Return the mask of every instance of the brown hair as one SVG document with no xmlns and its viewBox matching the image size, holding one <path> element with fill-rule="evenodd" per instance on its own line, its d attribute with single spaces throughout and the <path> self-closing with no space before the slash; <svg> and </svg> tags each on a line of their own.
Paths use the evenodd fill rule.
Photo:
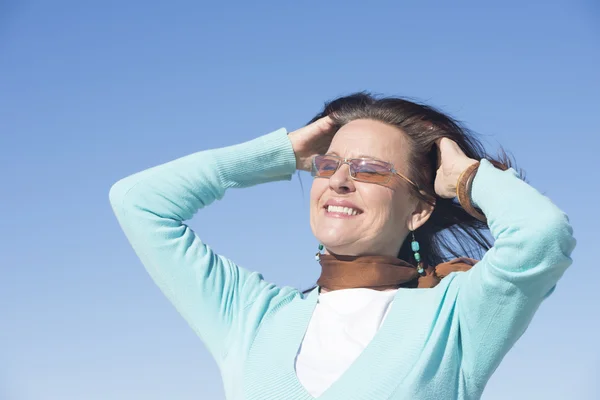
<svg viewBox="0 0 600 400">
<path fill-rule="evenodd" d="M 478 160 L 485 158 L 501 169 L 508 169 L 512 164 L 504 151 L 495 160 L 486 152 L 483 146 L 470 131 L 455 120 L 432 107 L 397 97 L 377 97 L 365 92 L 361 92 L 338 98 L 325 104 L 324 108 L 311 122 L 328 115 L 332 117 L 336 130 L 353 120 L 368 119 L 379 121 L 397 127 L 405 133 L 411 146 L 408 170 L 403 171 L 424 191 L 435 198 L 436 205 L 430 219 L 413 233 L 420 245 L 422 258 L 426 265 L 435 266 L 449 259 L 466 256 L 478 259 L 492 246 L 487 225 L 465 212 L 455 199 L 446 199 L 436 196 L 434 190 L 434 181 L 438 163 L 436 140 L 446 137 L 456 142 L 468 157 Z M 397 257 L 417 265 L 410 247 L 410 240 L 405 240 Z"/>
</svg>

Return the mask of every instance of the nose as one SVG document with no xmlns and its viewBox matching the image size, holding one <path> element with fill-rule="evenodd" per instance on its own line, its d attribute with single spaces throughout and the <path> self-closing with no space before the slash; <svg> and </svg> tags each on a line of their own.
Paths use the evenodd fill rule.
<svg viewBox="0 0 600 400">
<path fill-rule="evenodd" d="M 350 193 L 355 191 L 355 184 L 350 175 L 350 167 L 346 164 L 342 164 L 337 170 L 329 179 L 329 185 L 331 189 L 337 193 L 341 194 Z"/>
</svg>

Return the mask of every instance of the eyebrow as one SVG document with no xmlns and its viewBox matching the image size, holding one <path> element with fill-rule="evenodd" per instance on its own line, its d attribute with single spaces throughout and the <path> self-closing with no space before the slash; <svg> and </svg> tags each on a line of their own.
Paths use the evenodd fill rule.
<svg viewBox="0 0 600 400">
<path fill-rule="evenodd" d="M 366 154 L 359 154 L 356 156 L 350 158 L 363 158 L 375 160 L 380 161 L 384 161 Z M 333 155 L 342 158 L 344 158 L 337 153 L 335 152 L 330 152 L 325 155 Z M 385 160 L 384 162 L 386 162 Z"/>
</svg>

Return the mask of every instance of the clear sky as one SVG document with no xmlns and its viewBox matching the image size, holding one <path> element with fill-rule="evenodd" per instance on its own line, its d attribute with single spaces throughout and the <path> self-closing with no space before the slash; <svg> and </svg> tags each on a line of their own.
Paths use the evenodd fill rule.
<svg viewBox="0 0 600 400">
<path fill-rule="evenodd" d="M 218 369 L 201 343 L 151 281 L 125 239 L 109 207 L 109 186 L 124 176 L 195 151 L 238 143 L 282 127 L 294 130 L 310 119 L 327 99 L 358 90 L 413 97 L 442 108 L 480 133 L 491 150 L 503 144 L 526 172 L 529 182 L 556 202 L 570 216 L 578 241 L 573 265 L 489 383 L 483 399 L 600 399 L 600 320 L 597 248 L 598 230 L 600 72 L 600 7 L 596 1 L 504 1 L 484 6 L 482 1 L 439 2 L 409 1 L 310 1 L 212 2 L 190 1 L 9 1 L 0 1 L 0 203 L 2 207 L 0 251 L 0 399 L 22 400 L 221 399 L 223 395 Z M 298 179 L 229 192 L 225 199 L 200 212 L 190 224 L 211 247 L 278 284 L 307 288 L 318 278 L 319 269 L 313 258 L 317 244 L 308 226 L 308 175 L 301 174 L 304 192 Z"/>
</svg>

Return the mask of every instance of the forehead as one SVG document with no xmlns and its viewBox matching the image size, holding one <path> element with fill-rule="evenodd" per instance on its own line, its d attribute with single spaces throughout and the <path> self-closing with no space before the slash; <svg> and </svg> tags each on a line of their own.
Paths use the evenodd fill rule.
<svg viewBox="0 0 600 400">
<path fill-rule="evenodd" d="M 334 153 L 339 156 L 347 158 L 370 157 L 392 163 L 397 167 L 407 159 L 408 152 L 406 136 L 399 128 L 377 121 L 361 119 L 350 122 L 338 130 L 333 139 L 329 148 L 329 153 Z"/>
</svg>

